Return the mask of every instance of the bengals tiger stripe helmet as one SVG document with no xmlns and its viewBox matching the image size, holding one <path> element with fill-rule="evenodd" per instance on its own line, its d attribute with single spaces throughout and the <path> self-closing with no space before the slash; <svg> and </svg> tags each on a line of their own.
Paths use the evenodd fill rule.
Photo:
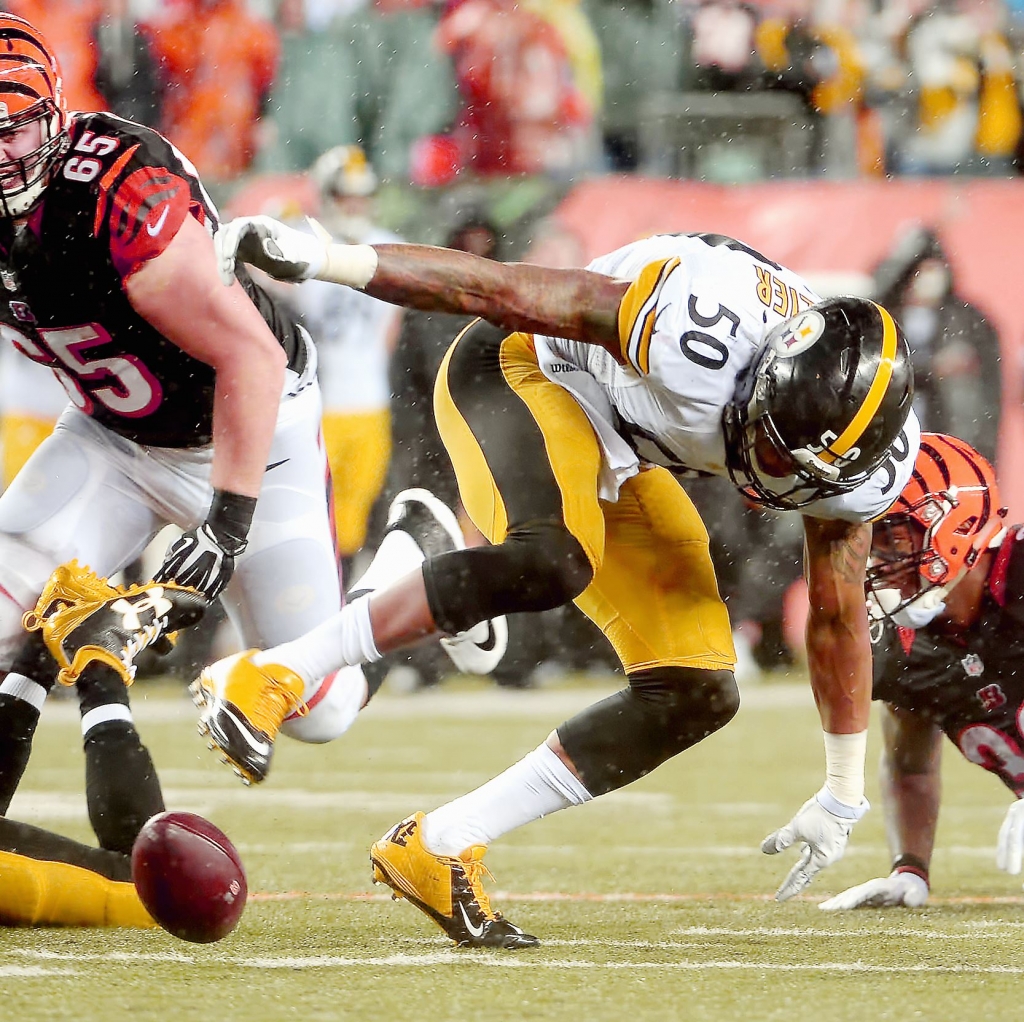
<svg viewBox="0 0 1024 1022">
<path fill-rule="evenodd" d="M 41 127 L 39 146 L 23 156 L 0 161 L 0 214 L 7 218 L 24 215 L 37 203 L 48 183 L 54 166 L 68 146 L 68 116 L 57 59 L 43 37 L 30 23 L 13 15 L 0 13 L 0 138 L 37 121 Z"/>
<path fill-rule="evenodd" d="M 868 570 L 867 583 L 872 594 L 892 587 L 894 578 L 916 572 L 918 592 L 902 600 L 903 607 L 934 587 L 948 592 L 973 566 L 1001 532 L 1008 509 L 1001 505 L 996 476 L 990 463 L 968 443 L 946 434 L 923 433 L 913 475 L 887 514 L 874 525 L 873 564 Z M 894 538 L 896 528 L 909 525 L 915 550 L 893 556 L 900 545 Z M 893 613 L 900 608 L 886 606 L 886 613 Z"/>
</svg>

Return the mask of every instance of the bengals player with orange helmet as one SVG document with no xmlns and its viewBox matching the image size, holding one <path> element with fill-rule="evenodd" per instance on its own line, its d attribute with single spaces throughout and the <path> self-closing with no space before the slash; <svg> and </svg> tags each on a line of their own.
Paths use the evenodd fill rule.
<svg viewBox="0 0 1024 1022">
<path fill-rule="evenodd" d="M 1020 874 L 1024 855 L 1024 643 L 1024 526 L 1007 524 L 993 467 L 967 443 L 951 436 L 924 433 L 912 478 L 889 513 L 874 526 L 868 586 L 874 648 L 873 698 L 883 702 L 883 748 L 880 781 L 892 857 L 892 873 L 849 889 L 821 904 L 824 910 L 925 904 L 929 893 L 929 872 L 940 802 L 940 752 L 944 733 L 968 760 L 996 774 L 1016 796 L 998 836 L 997 866 L 1012 874 Z"/>
<path fill-rule="evenodd" d="M 96 574 L 71 574 L 70 603 L 84 592 L 103 607 L 112 590 L 99 582 L 133 560 L 168 523 L 184 531 L 168 551 L 158 577 L 222 599 L 246 647 L 294 639 L 341 609 L 341 588 L 331 521 L 329 473 L 319 437 L 321 410 L 314 349 L 307 333 L 268 298 L 243 268 L 227 289 L 220 282 L 212 238 L 219 216 L 188 158 L 156 131 L 105 112 L 68 112 L 58 62 L 44 37 L 28 21 L 0 13 L 0 339 L 54 372 L 70 399 L 56 426 L 0 498 L 0 816 L 4 816 L 28 762 L 34 731 L 58 668 L 35 634 L 26 639 L 21 620 L 63 567 L 76 560 Z M 0 920 L 55 923 L 110 921 L 109 902 L 125 883 L 125 856 L 145 819 L 165 808 L 156 772 L 134 726 L 126 686 L 115 668 L 94 666 L 78 680 L 89 812 L 101 849 L 83 850 L 4 821 L 0 833 Z M 287 717 L 280 730 L 303 741 L 325 742 L 346 730 L 368 695 L 366 680 L 356 667 L 309 685 L 280 686 L 269 698 Z M 43 907 L 17 900 L 16 893 L 51 891 Z M 132 639 L 127 617 L 119 639 L 90 634 L 91 643 Z M 130 890 L 121 919 L 140 918 Z M 19 868 L 31 879 L 15 883 Z"/>
</svg>

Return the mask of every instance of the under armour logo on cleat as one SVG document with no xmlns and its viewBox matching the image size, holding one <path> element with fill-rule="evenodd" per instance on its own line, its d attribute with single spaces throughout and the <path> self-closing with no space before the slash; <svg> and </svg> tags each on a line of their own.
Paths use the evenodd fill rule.
<svg viewBox="0 0 1024 1022">
<path fill-rule="evenodd" d="M 136 631 L 142 627 L 140 613 L 151 613 L 158 619 L 166 615 L 173 607 L 172 602 L 163 595 L 164 591 L 162 587 L 155 587 L 146 591 L 141 599 L 131 602 L 124 598 L 118 599 L 111 604 L 111 610 L 122 616 L 122 627 L 128 631 Z"/>
</svg>

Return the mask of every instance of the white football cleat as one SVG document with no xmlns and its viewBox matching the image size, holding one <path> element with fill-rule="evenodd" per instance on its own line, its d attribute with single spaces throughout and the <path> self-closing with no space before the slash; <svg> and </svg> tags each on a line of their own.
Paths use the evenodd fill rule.
<svg viewBox="0 0 1024 1022">
<path fill-rule="evenodd" d="M 409 535 L 425 558 L 465 548 L 465 540 L 455 513 L 436 496 L 421 487 L 401 491 L 390 504 L 387 524 L 388 532 L 400 530 Z M 460 672 L 470 674 L 488 674 L 498 666 L 508 646 L 508 629 L 506 619 L 502 616 L 491 620 L 486 620 L 463 632 L 440 640 L 441 646 Z"/>
<path fill-rule="evenodd" d="M 448 638 L 440 638 L 440 644 L 459 671 L 466 674 L 488 674 L 496 668 L 506 652 L 508 644 L 508 626 L 504 615 L 478 623 L 472 628 Z"/>
</svg>

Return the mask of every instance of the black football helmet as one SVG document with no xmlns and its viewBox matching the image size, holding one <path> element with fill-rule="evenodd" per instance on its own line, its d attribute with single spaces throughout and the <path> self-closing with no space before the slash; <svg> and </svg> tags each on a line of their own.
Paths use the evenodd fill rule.
<svg viewBox="0 0 1024 1022">
<path fill-rule="evenodd" d="M 849 491 L 864 482 L 882 464 L 911 411 L 913 376 L 909 344 L 887 310 L 867 299 L 845 296 L 822 301 L 778 325 L 767 334 L 762 350 L 738 379 L 735 397 L 725 410 L 724 423 L 730 477 L 744 493 L 761 505 L 781 510 L 798 509 L 820 499 Z"/>
</svg>

